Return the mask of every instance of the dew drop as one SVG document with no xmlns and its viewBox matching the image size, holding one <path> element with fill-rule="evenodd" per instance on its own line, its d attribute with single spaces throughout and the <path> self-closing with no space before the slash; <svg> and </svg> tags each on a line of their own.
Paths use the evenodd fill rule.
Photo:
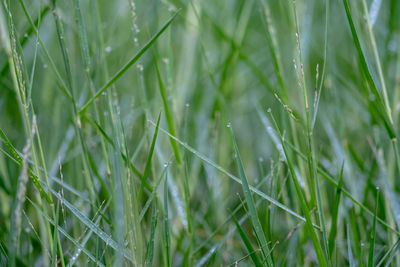
<svg viewBox="0 0 400 267">
<path fill-rule="evenodd" d="M 27 32 L 26 34 L 25 32 L 24 37 L 27 38 L 28 36 Z"/>
<path fill-rule="evenodd" d="M 231 128 L 231 123 L 227 123 L 226 127 Z"/>
<path fill-rule="evenodd" d="M 168 165 L 167 161 L 166 163 L 163 164 L 164 167 L 167 167 Z"/>
<path fill-rule="evenodd" d="M 190 105 L 191 104 L 187 103 L 186 102 L 185 107 L 189 108 L 187 107 L 190 107 Z"/>
<path fill-rule="evenodd" d="M 107 46 L 105 49 L 105 52 L 110 53 L 112 51 L 112 47 L 111 46 Z"/>
<path fill-rule="evenodd" d="M 271 113 L 271 108 L 268 108 L 267 111 L 269 113 Z"/>
<path fill-rule="evenodd" d="M 47 69 L 48 67 L 47 63 L 46 65 L 45 63 L 43 66 L 44 69 Z"/>
</svg>

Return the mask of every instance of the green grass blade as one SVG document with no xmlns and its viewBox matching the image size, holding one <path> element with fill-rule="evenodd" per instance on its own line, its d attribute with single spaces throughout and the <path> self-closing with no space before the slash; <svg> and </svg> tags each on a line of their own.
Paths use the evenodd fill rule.
<svg viewBox="0 0 400 267">
<path fill-rule="evenodd" d="M 147 250 L 146 255 L 147 253 L 145 264 L 146 267 L 152 267 L 153 265 L 154 249 L 155 233 L 157 222 L 158 214 L 158 210 L 155 203 L 154 205 L 153 203 L 152 213 L 151 226 L 149 244 L 148 242 Z"/>
<path fill-rule="evenodd" d="M 171 258 L 170 245 L 170 228 L 169 224 L 168 207 L 168 186 L 167 182 L 168 180 L 166 177 L 164 184 L 164 209 L 163 226 L 164 242 L 166 258 L 166 266 L 169 267 L 171 266 L 171 261 L 170 256 Z"/>
<path fill-rule="evenodd" d="M 195 155 L 203 161 L 212 166 L 219 171 L 227 176 L 231 179 L 240 184 L 242 184 L 242 180 L 235 176 L 230 173 L 213 161 L 201 153 L 180 140 L 165 130 L 160 127 L 160 131 L 177 141 L 181 145 L 187 150 Z M 252 186 L 249 186 L 250 190 L 269 202 L 283 210 L 293 216 L 305 222 L 305 218 L 289 208 L 285 205 L 274 199 L 269 196 L 256 188 Z M 315 228 L 319 229 L 319 226 L 313 225 Z M 154 122 L 148 121 L 154 125 L 155 126 Z"/>
<path fill-rule="evenodd" d="M 176 136 L 176 133 L 172 114 L 171 113 L 168 103 L 166 89 L 162 80 L 162 79 L 156 56 L 154 58 L 155 67 L 159 84 L 160 93 L 162 98 L 165 115 L 167 122 L 169 131 L 170 131 L 172 135 Z M 181 158 L 178 147 L 175 140 L 170 138 L 171 145 L 175 156 L 175 158 L 178 164 L 181 164 Z"/>
<path fill-rule="evenodd" d="M 379 188 L 377 188 L 376 199 L 375 212 L 373 222 L 372 229 L 370 232 L 370 243 L 368 259 L 368 267 L 370 267 L 374 266 L 374 255 L 375 239 L 376 225 L 376 221 L 379 204 Z"/>
<path fill-rule="evenodd" d="M 147 180 L 150 171 L 151 163 L 151 162 L 157 138 L 159 127 L 161 115 L 161 111 L 158 116 L 157 123 L 153 136 L 150 148 L 146 162 L 145 168 L 143 176 L 143 180 Z M 138 202 L 140 202 L 143 193 L 144 185 L 146 183 L 142 182 L 140 186 L 138 198 Z"/>
<path fill-rule="evenodd" d="M 54 191 L 53 189 L 49 188 L 50 190 L 56 198 L 63 203 L 64 206 L 74 214 L 76 218 L 80 221 L 96 234 L 100 239 L 104 241 L 107 245 L 108 246 L 112 248 L 119 253 L 123 254 L 124 257 L 130 261 L 132 261 L 131 257 L 129 252 L 125 251 L 125 249 L 118 244 L 113 238 L 102 230 L 94 223 L 81 212 L 72 204 L 59 194 Z"/>
<path fill-rule="evenodd" d="M 54 222 L 55 224 L 53 236 L 53 244 L 51 258 L 52 261 L 51 264 L 52 267 L 57 267 L 58 263 L 57 262 L 57 236 L 58 232 L 59 208 L 59 203 L 57 200 L 56 209 L 56 216 Z"/>
<path fill-rule="evenodd" d="M 77 247 L 83 251 L 91 260 L 99 266 L 105 267 L 104 266 L 104 264 L 102 263 L 92 255 L 93 254 L 84 247 L 77 241 L 71 236 L 62 228 L 58 225 L 54 223 L 54 221 L 45 213 L 40 209 L 40 207 L 31 200 L 28 197 L 27 199 L 35 208 L 40 214 L 41 215 L 61 233 Z"/>
<path fill-rule="evenodd" d="M 342 165 L 339 178 L 338 186 L 336 192 L 335 200 L 333 206 L 332 216 L 331 225 L 331 229 L 329 237 L 329 253 L 332 258 L 332 254 L 335 246 L 335 240 L 337 231 L 338 215 L 339 208 L 342 189 L 343 179 L 343 175 L 344 163 L 343 161 Z"/>
<path fill-rule="evenodd" d="M 232 218 L 240 235 L 245 246 L 255 266 L 260 267 L 258 266 L 263 266 L 261 263 L 261 261 L 255 251 L 250 241 L 247 237 L 245 233 L 235 217 L 236 216 L 232 216 Z"/>
<path fill-rule="evenodd" d="M 263 256 L 264 260 L 266 260 L 268 266 L 273 266 L 272 258 L 270 254 L 269 249 L 258 215 L 255 205 L 248 183 L 244 170 L 235 138 L 233 132 L 231 125 L 229 128 L 230 130 L 232 141 L 234 148 L 235 156 L 240 176 L 242 183 L 242 188 L 245 196 L 246 202 L 248 206 L 250 218 L 253 226 L 253 229 L 259 242 Z"/>
<path fill-rule="evenodd" d="M 28 176 L 37 189 L 41 195 L 48 203 L 52 203 L 51 197 L 49 195 L 43 188 L 40 182 L 40 180 L 38 176 L 28 167 L 27 172 L 28 172 Z M 14 158 L 14 161 L 17 162 L 20 167 L 23 167 L 23 164 L 21 156 L 19 154 L 9 140 L 3 131 L 0 128 L 0 137 L 11 152 Z"/>
<path fill-rule="evenodd" d="M 179 13 L 175 13 L 175 14 L 168 19 L 168 20 L 158 32 L 152 36 L 152 37 L 134 56 L 119 70 L 101 87 L 91 99 L 86 102 L 80 110 L 79 113 L 83 113 L 93 102 L 96 99 L 106 90 L 112 85 L 143 55 L 153 44 L 160 36 L 170 25 L 177 15 Z"/>
<path fill-rule="evenodd" d="M 376 99 L 377 103 L 376 109 L 380 117 L 383 121 L 385 127 L 388 134 L 391 139 L 395 139 L 396 135 L 395 131 L 393 127 L 393 123 L 391 120 L 391 115 L 386 111 L 385 105 L 382 99 L 381 95 L 376 86 L 369 69 L 363 52 L 361 46 L 357 32 L 354 24 L 352 15 L 350 9 L 348 0 L 342 0 L 345 8 L 347 18 L 350 28 L 353 39 L 358 55 L 361 67 L 361 68 L 369 86 L 369 87 Z"/>
</svg>

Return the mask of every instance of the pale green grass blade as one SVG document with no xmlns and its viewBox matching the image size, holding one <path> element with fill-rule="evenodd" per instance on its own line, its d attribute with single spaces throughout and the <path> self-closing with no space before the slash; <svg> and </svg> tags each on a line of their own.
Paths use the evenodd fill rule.
<svg viewBox="0 0 400 267">
<path fill-rule="evenodd" d="M 153 266 L 154 248 L 155 237 L 155 233 L 157 222 L 158 214 L 158 210 L 155 203 L 154 205 L 153 203 L 152 215 L 151 224 L 150 237 L 149 242 L 147 248 L 145 266 L 148 267 L 146 266 L 150 267 Z"/>
<path fill-rule="evenodd" d="M 370 233 L 370 244 L 368 258 L 368 267 L 370 267 L 374 266 L 374 257 L 375 239 L 376 225 L 376 221 L 379 203 L 379 188 L 377 188 L 376 198 L 375 211 L 373 222 L 372 229 Z"/>
<path fill-rule="evenodd" d="M 48 203 L 52 203 L 51 197 L 49 195 L 43 188 L 37 175 L 33 173 L 33 172 L 28 166 L 27 173 L 28 171 L 28 176 L 40 193 L 41 195 Z M 20 156 L 3 131 L 0 128 L 0 137 L 11 152 L 14 158 L 14 161 L 17 162 L 20 167 L 23 167 L 23 164 L 21 156 Z"/>
<path fill-rule="evenodd" d="M 124 257 L 130 261 L 132 261 L 131 257 L 129 252 L 128 252 L 115 241 L 110 235 L 106 233 L 102 230 L 94 223 L 81 212 L 72 204 L 69 202 L 59 194 L 52 189 L 50 187 L 49 189 L 58 200 L 62 202 L 65 207 L 73 213 L 75 217 L 85 225 L 92 231 L 102 240 L 106 243 L 106 245 L 112 248 L 119 253 L 123 254 Z"/>
<path fill-rule="evenodd" d="M 332 256 L 333 251 L 335 246 L 335 242 L 337 231 L 338 216 L 339 212 L 341 194 L 342 190 L 343 180 L 343 175 L 344 163 L 343 161 L 342 165 L 339 178 L 338 186 L 336 192 L 335 200 L 333 205 L 333 209 L 331 223 L 331 229 L 329 237 L 329 254 Z"/>
<path fill-rule="evenodd" d="M 358 55 L 361 67 L 370 88 L 376 99 L 377 103 L 376 107 L 378 114 L 383 121 L 385 127 L 388 134 L 391 139 L 396 139 L 396 134 L 391 119 L 391 115 L 385 111 L 385 105 L 382 99 L 381 94 L 378 90 L 373 79 L 369 70 L 365 56 L 362 50 L 358 35 L 354 24 L 352 15 L 350 9 L 348 0 L 343 0 L 344 5 L 347 17 L 353 39 Z"/>
<path fill-rule="evenodd" d="M 236 182 L 242 185 L 242 181 L 237 177 L 233 175 L 201 153 L 180 140 L 162 128 L 160 128 L 161 132 L 162 132 L 175 140 L 186 149 L 208 164 L 209 164 L 219 171 L 227 176 Z M 274 199 L 252 186 L 249 186 L 250 190 L 271 203 L 276 206 L 280 208 L 291 215 L 305 222 L 305 218 L 292 210 L 288 207 L 278 201 Z M 156 125 L 152 122 L 148 121 L 154 126 Z M 319 227 L 320 226 L 314 225 L 318 230 Z"/>
<path fill-rule="evenodd" d="M 170 235 L 170 227 L 169 218 L 168 213 L 169 215 L 168 208 L 168 183 L 167 185 L 168 178 L 166 177 L 164 184 L 164 205 L 163 228 L 164 244 L 165 248 L 166 260 L 165 265 L 168 267 L 172 266 L 171 265 L 171 255 L 170 248 L 171 244 Z"/>
<path fill-rule="evenodd" d="M 235 154 L 236 161 L 241 179 L 242 183 L 242 188 L 245 196 L 246 202 L 248 206 L 250 218 L 253 226 L 253 229 L 259 242 L 259 245 L 263 254 L 263 258 L 267 263 L 268 266 L 273 266 L 273 263 L 269 248 L 261 225 L 252 195 L 248 183 L 240 156 L 239 152 L 233 132 L 231 125 L 229 128 L 231 135 L 233 145 Z"/>
<path fill-rule="evenodd" d="M 40 209 L 40 207 L 31 200 L 28 197 L 28 200 L 35 208 L 46 220 L 57 228 L 60 233 L 61 233 L 77 247 L 83 251 L 89 258 L 99 266 L 104 266 L 104 264 L 103 264 L 94 257 L 91 252 L 88 251 L 85 247 L 81 246 L 79 242 L 77 241 L 71 236 L 62 228 L 59 225 L 55 224 L 53 220 L 46 214 Z"/>
<path fill-rule="evenodd" d="M 150 173 L 151 162 L 157 138 L 159 127 L 161 115 L 161 113 L 159 113 L 157 121 L 157 123 L 150 147 L 150 148 L 146 162 L 146 163 L 142 179 L 142 182 L 140 186 L 138 198 L 138 202 L 140 202 L 143 193 L 145 182 L 143 181 L 148 179 L 149 171 Z"/>
<path fill-rule="evenodd" d="M 173 136 L 176 136 L 176 132 L 172 114 L 171 113 L 167 98 L 167 93 L 162 78 L 158 64 L 156 55 L 155 57 L 154 55 L 154 60 L 159 86 L 160 93 L 162 98 L 165 115 L 167 122 L 168 126 L 168 130 L 170 131 Z M 178 164 L 181 164 L 181 158 L 178 146 L 177 145 L 175 140 L 170 138 L 171 145 L 175 156 L 175 158 Z"/>
<path fill-rule="evenodd" d="M 170 25 L 177 15 L 179 13 L 175 13 L 163 26 L 157 33 L 153 35 L 151 39 L 118 71 L 100 88 L 92 98 L 87 101 L 79 111 L 79 113 L 83 113 L 93 102 L 95 100 L 106 90 L 112 85 L 143 55 L 153 44 Z"/>
<path fill-rule="evenodd" d="M 240 235 L 245 246 L 255 266 L 259 267 L 262 266 L 261 261 L 255 251 L 250 241 L 247 237 L 245 233 L 235 217 L 236 216 L 232 216 L 232 218 Z"/>
</svg>

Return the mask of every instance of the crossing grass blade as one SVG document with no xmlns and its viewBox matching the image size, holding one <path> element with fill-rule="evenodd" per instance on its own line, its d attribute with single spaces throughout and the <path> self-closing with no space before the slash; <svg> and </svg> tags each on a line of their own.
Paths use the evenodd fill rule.
<svg viewBox="0 0 400 267">
<path fill-rule="evenodd" d="M 29 178 L 38 190 L 41 195 L 47 202 L 51 204 L 52 202 L 51 198 L 47 192 L 44 189 L 41 184 L 38 176 L 28 167 L 27 169 L 28 175 Z M 22 168 L 23 162 L 21 157 L 16 150 L 7 137 L 4 132 L 0 129 L 0 137 L 8 148 L 12 154 L 15 162 L 19 165 L 18 166 Z"/>
<path fill-rule="evenodd" d="M 263 229 L 261 225 L 253 198 L 250 189 L 244 170 L 237 145 L 231 125 L 229 128 L 231 135 L 236 161 L 236 162 L 242 183 L 242 187 L 248 207 L 249 211 L 249 215 L 252 223 L 253 229 L 255 233 L 262 251 L 263 258 L 266 262 L 268 266 L 274 266 L 273 262 L 269 247 L 268 246 Z"/>
<path fill-rule="evenodd" d="M 396 139 L 396 135 L 395 131 L 393 127 L 393 123 L 391 119 L 391 115 L 386 111 L 388 107 L 386 108 L 381 96 L 381 94 L 378 90 L 370 72 L 363 50 L 362 50 L 358 35 L 354 23 L 352 13 L 351 13 L 348 0 L 343 0 L 344 7 L 346 12 L 347 19 L 349 24 L 355 47 L 357 51 L 361 68 L 369 87 L 376 99 L 376 111 L 383 122 L 388 135 L 392 139 Z"/>
<path fill-rule="evenodd" d="M 154 60 L 155 66 L 156 71 L 159 84 L 159 88 L 162 99 L 165 115 L 167 122 L 169 131 L 170 131 L 172 135 L 176 136 L 176 132 L 174 123 L 173 118 L 169 104 L 168 105 L 167 94 L 166 89 L 163 82 L 160 70 L 158 65 L 157 58 L 158 57 L 154 56 Z M 181 158 L 180 154 L 179 149 L 174 139 L 170 139 L 171 144 L 175 157 L 176 160 L 178 164 L 181 164 Z"/>
<path fill-rule="evenodd" d="M 379 189 L 377 189 L 376 197 L 375 212 L 373 222 L 372 229 L 370 233 L 370 242 L 368 260 L 368 267 L 370 267 L 374 266 L 374 255 L 375 241 L 376 225 L 376 221 L 379 203 Z"/>
<path fill-rule="evenodd" d="M 168 177 L 166 177 L 164 184 L 164 203 L 163 208 L 164 212 L 163 221 L 163 232 L 165 251 L 165 261 L 166 259 L 165 265 L 168 267 L 172 266 L 171 265 L 171 255 L 170 248 L 171 244 L 170 235 L 170 230 L 168 204 L 168 187 L 167 180 L 168 182 Z"/>
<path fill-rule="evenodd" d="M 80 243 L 71 236 L 62 228 L 57 224 L 43 211 L 42 211 L 38 205 L 28 198 L 27 199 L 32 205 L 39 213 L 41 215 L 50 223 L 61 233 L 77 247 L 83 251 L 89 258 L 99 266 L 104 266 L 103 262 L 102 264 L 98 259 L 96 259 L 94 255 L 84 247 L 80 245 Z"/>
<path fill-rule="evenodd" d="M 93 102 L 95 100 L 106 90 L 118 80 L 134 63 L 138 61 L 138 60 L 153 44 L 170 25 L 177 15 L 179 13 L 177 12 L 172 16 L 167 20 L 167 21 L 157 33 L 153 35 L 151 39 L 119 70 L 100 88 L 92 98 L 87 101 L 79 111 L 79 113 L 83 113 Z"/>
<path fill-rule="evenodd" d="M 337 185 L 335 200 L 333 204 L 333 209 L 331 223 L 331 229 L 329 237 L 329 254 L 330 254 L 332 258 L 332 255 L 335 245 L 335 241 L 337 232 L 337 227 L 339 210 L 341 194 L 342 190 L 343 180 L 343 175 L 344 163 L 343 161 L 342 165 L 339 178 L 338 187 Z"/>
<path fill-rule="evenodd" d="M 145 167 L 142 180 L 143 180 L 140 186 L 138 198 L 139 203 L 140 202 L 143 192 L 145 184 L 144 180 L 147 180 L 150 170 L 151 164 L 151 162 L 157 138 L 159 127 L 161 115 L 161 111 L 158 116 L 157 123 L 153 136 L 152 141 L 150 147 L 149 153 L 147 158 Z"/>
<path fill-rule="evenodd" d="M 250 241 L 246 235 L 240 224 L 238 222 L 235 216 L 232 216 L 232 218 L 236 226 L 244 244 L 247 249 L 250 256 L 255 266 L 259 267 L 262 266 L 261 261 L 255 251 Z"/>
<path fill-rule="evenodd" d="M 156 204 L 153 204 L 152 212 L 151 227 L 150 234 L 150 238 L 148 243 L 147 250 L 146 255 L 147 253 L 145 265 L 146 267 L 148 266 L 149 267 L 153 266 L 154 249 L 155 235 L 156 225 L 157 227 L 158 209 L 156 208 Z"/>
<path fill-rule="evenodd" d="M 160 129 L 162 132 L 175 140 L 186 149 L 208 164 L 209 164 L 219 171 L 227 176 L 231 179 L 240 184 L 242 184 L 241 179 L 233 175 L 217 164 L 207 157 L 201 153 L 180 140 L 162 128 L 160 126 Z M 281 203 L 262 192 L 253 186 L 249 186 L 250 190 L 259 196 L 293 216 L 303 221 L 307 220 L 302 216 Z M 319 226 L 313 224 L 313 227 L 319 229 Z M 154 126 L 156 125 L 150 121 Z"/>
</svg>

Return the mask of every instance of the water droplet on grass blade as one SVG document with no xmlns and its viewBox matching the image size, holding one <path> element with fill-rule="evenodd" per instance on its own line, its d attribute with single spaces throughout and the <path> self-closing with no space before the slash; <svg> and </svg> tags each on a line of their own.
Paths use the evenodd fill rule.
<svg viewBox="0 0 400 267">
<path fill-rule="evenodd" d="M 227 123 L 226 127 L 231 128 L 231 123 Z"/>
<path fill-rule="evenodd" d="M 107 46 L 105 49 L 105 52 L 110 53 L 112 51 L 112 47 L 111 46 Z"/>
</svg>

